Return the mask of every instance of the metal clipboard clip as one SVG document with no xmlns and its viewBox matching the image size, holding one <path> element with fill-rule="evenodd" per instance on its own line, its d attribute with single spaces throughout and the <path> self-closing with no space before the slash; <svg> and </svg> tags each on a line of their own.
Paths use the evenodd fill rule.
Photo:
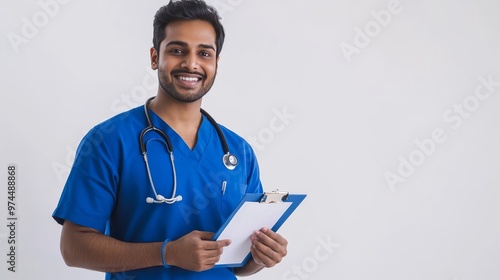
<svg viewBox="0 0 500 280">
<path fill-rule="evenodd" d="M 288 198 L 289 192 L 278 191 L 277 189 L 270 192 L 264 192 L 260 200 L 260 203 L 268 203 L 266 204 L 275 203 L 280 203 L 287 200 Z"/>
</svg>

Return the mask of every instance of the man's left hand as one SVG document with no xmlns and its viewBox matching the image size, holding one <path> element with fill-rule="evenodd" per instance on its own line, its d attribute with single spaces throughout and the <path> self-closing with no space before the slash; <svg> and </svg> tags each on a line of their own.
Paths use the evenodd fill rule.
<svg viewBox="0 0 500 280">
<path fill-rule="evenodd" d="M 287 247 L 288 241 L 280 235 L 267 228 L 263 228 L 260 230 L 256 231 L 252 234 L 250 238 L 252 243 L 251 249 L 251 253 L 254 260 L 257 264 L 266 267 L 272 267 L 279 263 L 286 256 L 287 252 Z"/>
</svg>

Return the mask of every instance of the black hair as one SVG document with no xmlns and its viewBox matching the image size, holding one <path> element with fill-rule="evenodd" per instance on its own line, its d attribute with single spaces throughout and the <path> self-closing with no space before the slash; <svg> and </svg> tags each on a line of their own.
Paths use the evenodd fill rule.
<svg viewBox="0 0 500 280">
<path fill-rule="evenodd" d="M 154 28 L 153 33 L 153 46 L 159 54 L 160 48 L 160 44 L 166 36 L 165 31 L 165 27 L 170 23 L 176 20 L 193 20 L 197 19 L 209 22 L 213 27 L 216 33 L 216 57 L 218 57 L 221 51 L 224 42 L 225 34 L 224 29 L 220 21 L 220 16 L 215 8 L 206 4 L 203 0 L 179 0 L 177 1 L 172 0 L 166 5 L 161 7 L 155 14 L 153 25 Z"/>
</svg>

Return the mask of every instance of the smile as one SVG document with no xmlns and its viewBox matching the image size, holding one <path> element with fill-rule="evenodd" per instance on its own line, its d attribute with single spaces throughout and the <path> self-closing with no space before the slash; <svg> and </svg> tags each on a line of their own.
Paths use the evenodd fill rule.
<svg viewBox="0 0 500 280">
<path fill-rule="evenodd" d="M 200 80 L 200 78 L 196 77 L 179 76 L 178 76 L 177 78 L 182 81 L 192 82 L 196 82 Z"/>
</svg>

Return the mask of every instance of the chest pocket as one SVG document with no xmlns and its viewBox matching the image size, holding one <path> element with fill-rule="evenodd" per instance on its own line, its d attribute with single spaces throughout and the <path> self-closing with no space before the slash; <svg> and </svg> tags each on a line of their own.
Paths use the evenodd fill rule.
<svg viewBox="0 0 500 280">
<path fill-rule="evenodd" d="M 241 200 L 245 194 L 247 190 L 247 178 L 246 174 L 241 166 L 237 166 L 234 170 L 228 170 L 225 168 L 217 173 L 212 172 L 211 177 L 214 182 L 214 188 L 216 185 L 220 194 L 220 200 L 221 218 L 225 221 L 236 207 Z"/>
</svg>

